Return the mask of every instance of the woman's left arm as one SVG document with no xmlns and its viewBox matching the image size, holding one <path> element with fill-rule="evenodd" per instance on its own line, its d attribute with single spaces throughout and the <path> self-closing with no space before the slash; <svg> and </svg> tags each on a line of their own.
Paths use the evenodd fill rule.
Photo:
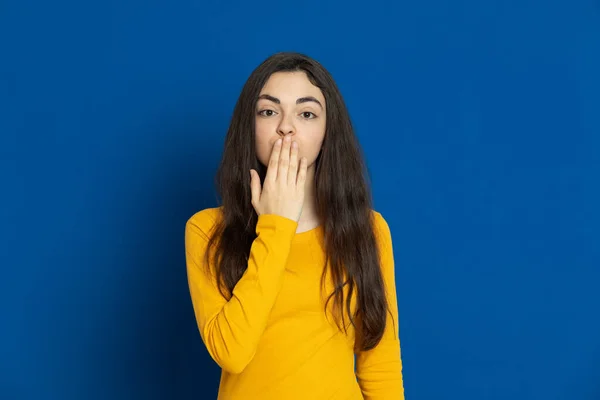
<svg viewBox="0 0 600 400">
<path fill-rule="evenodd" d="M 391 234 L 388 224 L 379 212 L 375 212 L 376 232 L 380 253 L 382 272 L 389 310 L 386 314 L 386 325 L 382 339 L 377 346 L 370 350 L 356 353 L 356 375 L 365 400 L 404 400 L 404 393 L 401 354 L 398 323 L 398 310 L 395 279 L 393 248 Z"/>
</svg>

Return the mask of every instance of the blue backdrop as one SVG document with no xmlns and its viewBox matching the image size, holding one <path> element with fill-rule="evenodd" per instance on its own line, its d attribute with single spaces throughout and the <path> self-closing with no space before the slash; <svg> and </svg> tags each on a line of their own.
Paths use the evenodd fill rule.
<svg viewBox="0 0 600 400">
<path fill-rule="evenodd" d="M 186 283 L 183 236 L 184 223 L 195 211 L 216 205 L 212 181 L 234 103 L 251 70 L 274 51 L 302 51 L 322 62 L 333 74 L 346 100 L 370 168 L 376 209 L 389 221 L 394 241 L 406 394 L 408 400 L 461 399 L 600 400 L 600 6 L 598 1 L 468 1 L 279 3 L 183 1 L 20 1 L 0 2 L 0 124 L 2 253 L 0 355 L 0 399 L 215 399 L 220 371 L 204 348 L 196 328 Z"/>
</svg>

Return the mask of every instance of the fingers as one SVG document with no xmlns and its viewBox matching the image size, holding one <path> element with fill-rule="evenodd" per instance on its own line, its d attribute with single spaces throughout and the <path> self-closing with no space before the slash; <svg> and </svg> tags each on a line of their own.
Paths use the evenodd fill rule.
<svg viewBox="0 0 600 400">
<path fill-rule="evenodd" d="M 300 162 L 300 167 L 298 173 L 297 181 L 297 185 L 302 192 L 303 193 L 305 185 L 307 172 L 307 161 L 306 157 L 302 157 L 301 161 Z"/>
<path fill-rule="evenodd" d="M 304 164 L 299 159 L 298 155 L 299 151 L 299 146 L 297 142 L 292 142 L 291 137 L 286 137 L 285 140 L 279 139 L 274 144 L 267 168 L 265 179 L 274 182 L 276 181 L 284 185 L 288 183 L 298 183 L 299 175 L 299 165 L 301 169 L 303 165 L 305 169 L 303 179 L 306 177 L 306 159 L 304 159 Z"/>
<path fill-rule="evenodd" d="M 251 177 L 251 200 L 253 206 L 256 207 L 257 204 L 259 204 L 261 189 L 260 177 L 259 177 L 257 172 L 251 169 L 250 171 Z"/>
<path fill-rule="evenodd" d="M 298 143 L 294 140 L 291 145 L 291 150 L 290 154 L 289 167 L 287 179 L 287 182 L 292 183 L 296 183 L 297 172 L 298 168 Z"/>
<path fill-rule="evenodd" d="M 282 146 L 280 155 L 279 160 L 279 166 L 277 174 L 277 180 L 283 185 L 287 184 L 288 173 L 290 160 L 291 137 L 286 136 Z"/>
<path fill-rule="evenodd" d="M 277 179 L 277 173 L 279 162 L 279 157 L 281 150 L 281 144 L 282 140 L 278 139 L 275 143 L 271 155 L 267 169 L 265 180 L 269 180 L 273 182 Z"/>
</svg>

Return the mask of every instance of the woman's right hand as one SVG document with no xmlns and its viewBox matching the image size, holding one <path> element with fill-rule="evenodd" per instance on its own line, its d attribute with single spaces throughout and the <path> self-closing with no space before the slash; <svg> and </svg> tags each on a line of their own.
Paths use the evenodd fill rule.
<svg viewBox="0 0 600 400">
<path fill-rule="evenodd" d="M 299 163 L 298 156 L 298 144 L 288 136 L 283 142 L 280 138 L 274 145 L 264 181 L 261 189 L 260 177 L 255 170 L 250 169 L 251 179 L 252 204 L 258 215 L 265 214 L 275 214 L 298 222 L 301 214 L 304 200 L 307 168 L 307 161 L 304 156 Z"/>
</svg>

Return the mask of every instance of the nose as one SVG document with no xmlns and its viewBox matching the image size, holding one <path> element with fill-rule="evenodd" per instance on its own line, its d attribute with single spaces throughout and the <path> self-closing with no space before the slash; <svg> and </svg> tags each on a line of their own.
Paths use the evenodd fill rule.
<svg viewBox="0 0 600 400">
<path fill-rule="evenodd" d="M 292 135 L 295 133 L 295 129 L 292 118 L 291 116 L 284 116 L 281 120 L 278 126 L 277 130 L 278 134 L 284 137 L 287 135 Z"/>
</svg>

